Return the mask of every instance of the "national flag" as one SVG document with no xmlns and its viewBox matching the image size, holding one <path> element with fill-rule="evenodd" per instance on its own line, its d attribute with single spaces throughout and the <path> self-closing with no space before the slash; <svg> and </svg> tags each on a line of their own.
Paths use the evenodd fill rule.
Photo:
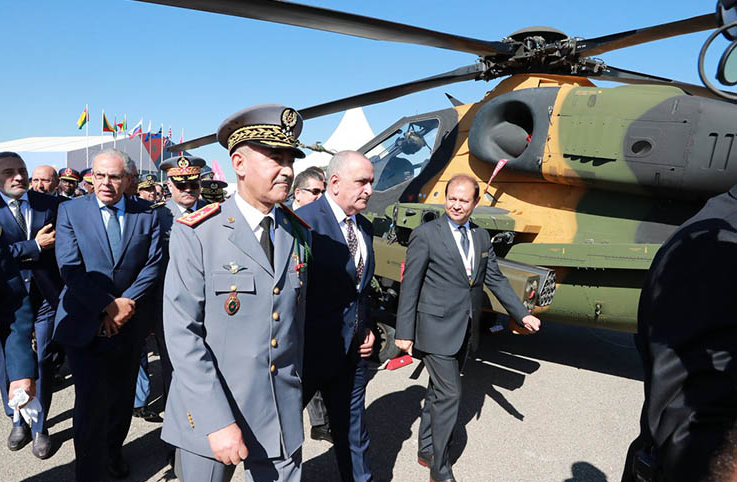
<svg viewBox="0 0 737 482">
<path fill-rule="evenodd" d="M 214 174 L 214 179 L 216 180 L 225 181 L 225 176 L 223 171 L 221 167 L 217 161 L 213 160 L 211 163 L 211 168 Z"/>
<path fill-rule="evenodd" d="M 128 134 L 129 138 L 133 138 L 134 137 L 142 134 L 142 119 L 141 119 Z"/>
<path fill-rule="evenodd" d="M 182 132 L 180 138 L 179 144 L 182 144 L 184 140 L 184 130 L 182 127 Z M 183 155 L 183 152 L 181 151 L 180 150 L 178 155 L 181 156 Z"/>
<path fill-rule="evenodd" d="M 172 136 L 172 130 L 170 125 L 169 127 L 167 137 L 167 139 L 171 140 Z"/>
<path fill-rule="evenodd" d="M 148 141 L 151 135 L 151 121 L 149 121 L 148 129 L 147 130 L 144 140 L 144 142 Z"/>
<path fill-rule="evenodd" d="M 161 160 L 161 156 L 162 150 L 166 148 L 169 143 L 166 141 L 161 142 L 161 132 L 157 133 L 158 138 L 154 137 L 156 135 L 150 135 L 148 140 L 143 140 L 143 145 L 150 156 L 151 160 L 157 168 Z"/>
<path fill-rule="evenodd" d="M 115 133 L 115 128 L 110 124 L 105 115 L 103 111 L 102 127 L 102 131 L 105 132 L 110 132 Z"/>
<path fill-rule="evenodd" d="M 162 128 L 160 128 L 155 134 L 151 135 L 151 138 L 155 139 L 159 139 L 162 138 Z"/>
<path fill-rule="evenodd" d="M 86 106 L 84 110 L 77 121 L 78 129 L 81 129 L 89 120 L 89 116 L 88 109 Z"/>
</svg>

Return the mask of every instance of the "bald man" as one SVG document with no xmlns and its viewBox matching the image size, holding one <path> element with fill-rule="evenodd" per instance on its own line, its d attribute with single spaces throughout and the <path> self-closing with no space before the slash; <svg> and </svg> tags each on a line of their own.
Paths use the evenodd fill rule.
<svg viewBox="0 0 737 482">
<path fill-rule="evenodd" d="M 32 173 L 31 185 L 31 189 L 38 192 L 54 195 L 56 192 L 59 182 L 58 175 L 54 167 L 47 165 L 42 165 L 35 168 Z"/>
</svg>

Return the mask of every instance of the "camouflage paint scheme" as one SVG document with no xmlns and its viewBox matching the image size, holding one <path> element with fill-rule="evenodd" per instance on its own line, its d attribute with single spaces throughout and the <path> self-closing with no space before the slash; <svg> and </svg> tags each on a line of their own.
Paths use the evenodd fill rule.
<svg viewBox="0 0 737 482">
<path fill-rule="evenodd" d="M 369 204 L 376 230 L 377 274 L 398 282 L 398 263 L 408 231 L 422 222 L 423 205 L 442 211 L 446 181 L 457 172 L 474 175 L 484 189 L 505 146 L 519 145 L 519 135 L 527 134 L 527 146 L 507 163 L 490 184 L 471 220 L 494 233 L 514 231 L 512 245 L 495 244 L 496 251 L 506 259 L 555 269 L 558 285 L 551 305 L 536 310 L 544 320 L 595 326 L 634 332 L 640 288 L 655 253 L 669 235 L 702 206 L 706 198 L 729 189 L 737 179 L 737 149 L 732 150 L 734 135 L 721 126 L 735 125 L 737 114 L 729 103 L 689 96 L 674 87 L 647 86 L 595 87 L 589 80 L 572 77 L 515 75 L 504 80 L 480 102 L 438 112 L 455 113 L 455 125 L 436 142 L 431 160 L 419 175 Z M 401 243 L 388 243 L 380 236 L 391 229 L 393 221 Z M 360 150 L 368 153 L 397 123 Z M 494 140 L 497 117 L 505 119 L 498 139 Z M 531 106 L 531 117 L 518 114 Z M 418 215 L 396 215 L 409 209 Z M 394 195 L 394 206 L 387 198 Z"/>
</svg>

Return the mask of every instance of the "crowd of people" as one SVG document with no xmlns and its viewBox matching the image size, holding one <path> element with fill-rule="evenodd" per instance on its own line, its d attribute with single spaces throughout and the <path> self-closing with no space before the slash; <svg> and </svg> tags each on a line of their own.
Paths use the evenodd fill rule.
<svg viewBox="0 0 737 482">
<path fill-rule="evenodd" d="M 249 481 L 299 481 L 301 476 L 304 408 L 309 408 L 312 438 L 332 441 L 341 481 L 373 481 L 368 454 L 370 443 L 365 414 L 368 364 L 375 340 L 369 300 L 375 263 L 372 223 L 362 215 L 374 190 L 373 163 L 355 150 L 335 153 L 325 171 L 313 167 L 293 177 L 293 162 L 305 155 L 297 146 L 303 118 L 290 107 L 266 103 L 235 112 L 218 127 L 217 140 L 228 151 L 237 180 L 235 192 L 226 200 L 225 183 L 212 179 L 202 158 L 186 155 L 172 157 L 161 165 L 168 178 L 163 185 L 153 173 L 139 176 L 133 159 L 114 148 L 95 153 L 91 168 L 80 173 L 70 168 L 37 167 L 31 176 L 18 153 L 0 151 L 0 370 L 3 404 L 12 424 L 7 446 L 14 452 L 31 443 L 33 455 L 44 460 L 54 453 L 47 426 L 55 372 L 64 353 L 74 382 L 73 432 L 77 482 L 129 477 L 130 468 L 121 451 L 133 416 L 163 424 L 161 435 L 177 477 L 187 482 L 228 481 L 242 461 Z M 638 343 L 645 367 L 645 394 L 640 435 L 630 449 L 623 480 L 699 480 L 714 461 L 729 467 L 734 449 L 721 449 L 732 436 L 737 392 L 732 375 L 729 297 L 713 298 L 713 283 L 725 282 L 732 273 L 735 189 L 714 199 L 670 238 L 653 262 L 640 305 Z M 488 232 L 469 221 L 480 199 L 477 179 L 458 173 L 445 183 L 445 215 L 421 225 L 410 236 L 397 312 L 396 346 L 423 361 L 430 375 L 418 432 L 418 464 L 429 468 L 429 481 L 455 482 L 448 450 L 460 407 L 461 375 L 468 353 L 477 347 L 484 285 L 491 290 L 513 320 L 530 333 L 540 330 L 540 320 L 526 310 L 500 271 Z M 162 365 L 164 418 L 147 406 L 150 389 L 144 340 L 153 334 Z M 693 253 L 706 253 L 721 270 L 700 288 L 677 281 L 698 276 Z M 693 319 L 705 316 L 710 323 L 676 324 L 688 295 L 711 300 L 709 313 L 691 310 Z"/>
</svg>

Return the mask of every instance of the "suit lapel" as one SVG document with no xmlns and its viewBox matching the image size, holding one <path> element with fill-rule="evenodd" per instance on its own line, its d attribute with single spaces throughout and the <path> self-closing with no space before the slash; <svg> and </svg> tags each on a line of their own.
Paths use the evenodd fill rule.
<svg viewBox="0 0 737 482">
<path fill-rule="evenodd" d="M 243 215 L 238 208 L 233 197 L 232 197 L 220 206 L 224 214 L 223 221 L 223 225 L 232 231 L 228 237 L 229 241 L 255 262 L 261 266 L 266 272 L 273 276 L 274 271 L 269 262 L 267 257 Z M 233 219 L 232 223 L 229 219 Z"/>
<path fill-rule="evenodd" d="M 472 227 L 472 235 L 474 247 L 474 258 L 473 277 L 474 283 L 477 279 L 480 271 L 481 262 L 482 260 L 481 241 L 481 234 L 480 230 L 482 229 L 475 225 L 471 225 Z"/>
<path fill-rule="evenodd" d="M 440 219 L 439 225 L 440 235 L 444 245 L 449 252 L 450 257 L 449 259 L 453 260 L 453 264 L 459 269 L 464 279 L 467 280 L 468 278 L 463 260 L 459 251 L 451 230 L 448 217 L 444 214 Z"/>
<path fill-rule="evenodd" d="M 14 217 L 10 208 L 1 197 L 0 199 L 0 223 L 9 241 L 9 244 L 23 238 L 20 226 L 19 226 Z"/>
<path fill-rule="evenodd" d="M 355 280 L 357 275 L 355 262 L 351 256 L 345 237 L 337 219 L 325 195 L 315 202 L 320 202 L 320 209 L 328 224 L 330 228 L 328 233 L 329 237 L 340 244 L 345 247 L 344 254 L 346 260 L 345 269 L 352 279 Z"/>
<path fill-rule="evenodd" d="M 289 257 L 294 245 L 294 235 L 292 232 L 291 224 L 281 209 L 277 207 L 275 210 L 275 217 L 276 221 L 274 235 L 274 264 L 275 282 L 278 282 L 282 274 L 289 264 L 290 257 Z"/>
<path fill-rule="evenodd" d="M 89 220 L 88 228 L 91 228 L 97 238 L 103 252 L 106 253 L 107 258 L 111 266 L 113 266 L 114 262 L 110 246 L 108 240 L 106 229 L 104 225 L 103 220 L 96 196 L 92 195 L 86 198 L 88 216 L 85 217 L 85 221 Z"/>
<path fill-rule="evenodd" d="M 120 256 L 117 263 L 118 265 L 122 260 L 133 233 L 135 230 L 135 225 L 138 221 L 139 213 L 137 207 L 130 198 L 126 198 L 125 203 L 125 221 L 122 235 Z"/>
</svg>

